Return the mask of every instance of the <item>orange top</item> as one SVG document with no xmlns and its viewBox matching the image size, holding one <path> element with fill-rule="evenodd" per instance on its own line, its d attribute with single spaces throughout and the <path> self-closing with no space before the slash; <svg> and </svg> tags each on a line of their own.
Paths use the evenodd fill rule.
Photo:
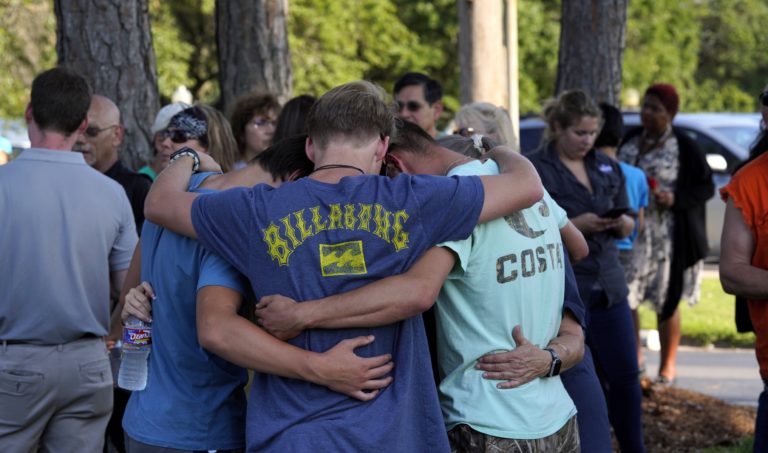
<svg viewBox="0 0 768 453">
<path fill-rule="evenodd" d="M 721 196 L 725 202 L 730 197 L 735 207 L 739 209 L 747 226 L 752 233 L 755 244 L 754 253 L 751 262 L 753 266 L 764 269 L 768 269 L 768 153 L 765 153 L 738 171 L 727 185 L 720 190 Z M 749 310 L 751 320 L 756 332 L 756 354 L 762 379 L 768 379 L 768 300 L 748 300 Z"/>
</svg>

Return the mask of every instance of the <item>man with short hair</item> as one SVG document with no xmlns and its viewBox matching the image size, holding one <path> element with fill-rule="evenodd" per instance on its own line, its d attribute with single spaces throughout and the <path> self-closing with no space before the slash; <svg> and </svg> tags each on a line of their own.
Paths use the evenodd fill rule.
<svg viewBox="0 0 768 453">
<path fill-rule="evenodd" d="M 88 113 L 88 126 L 77 141 L 74 149 L 82 153 L 87 163 L 96 169 L 119 183 L 124 189 L 131 205 L 137 233 L 140 234 L 144 219 L 143 209 L 145 199 L 151 184 L 150 178 L 129 169 L 120 161 L 118 151 L 123 142 L 125 131 L 121 121 L 121 115 L 118 107 L 113 101 L 103 95 L 93 95 Z"/>
<path fill-rule="evenodd" d="M 437 123 L 444 107 L 442 101 L 443 91 L 439 82 L 422 73 L 408 72 L 395 82 L 394 93 L 398 118 L 417 124 L 434 138 L 445 135 L 437 131 Z"/>
<path fill-rule="evenodd" d="M 436 304 L 438 365 L 441 381 L 439 387 L 443 414 L 453 452 L 490 451 L 579 452 L 579 441 L 575 407 L 558 374 L 580 362 L 584 347 L 583 330 L 578 320 L 582 310 L 569 303 L 564 306 L 566 257 L 559 231 L 568 221 L 566 214 L 545 191 L 543 200 L 531 207 L 477 226 L 469 239 L 444 243 L 428 252 L 406 273 L 385 279 L 346 294 L 294 305 L 277 297 L 261 299 L 257 307 L 257 316 L 264 327 L 285 339 L 298 332 L 280 332 L 280 328 L 344 328 L 389 324 L 429 308 L 416 302 L 412 296 L 423 291 L 439 293 Z M 406 122 L 390 147 L 388 171 L 391 177 L 399 173 L 444 175 L 499 174 L 494 161 L 483 162 L 441 146 L 416 125 Z M 275 312 L 273 305 L 284 305 Z M 573 284 L 572 295 L 578 293 Z"/>
<path fill-rule="evenodd" d="M 306 150 L 315 167 L 311 176 L 275 189 L 263 185 L 200 196 L 184 192 L 196 159 L 192 156 L 180 157 L 158 177 L 146 201 L 147 218 L 168 228 L 199 239 L 204 246 L 221 255 L 248 278 L 257 296 L 279 292 L 300 301 L 342 292 L 405 270 L 427 249 L 438 242 L 467 237 L 476 223 L 529 206 L 541 198 L 542 190 L 536 173 L 524 157 L 510 153 L 499 158 L 505 173 L 499 176 L 454 178 L 404 176 L 393 180 L 378 175 L 394 128 L 394 118 L 379 89 L 367 82 L 354 82 L 334 88 L 319 99 L 309 114 Z M 247 419 L 248 448 L 253 451 L 448 451 L 448 444 L 429 366 L 428 352 L 421 319 L 413 318 L 377 328 L 307 331 L 290 342 L 311 351 L 323 351 L 350 337 L 372 335 L 376 340 L 358 350 L 361 356 L 391 354 L 395 363 L 392 383 L 369 402 L 361 402 L 312 384 L 259 373 L 254 376 Z"/>
<path fill-rule="evenodd" d="M 33 80 L 30 103 L 25 112 L 32 148 L 25 151 L 11 163 L 0 168 L 0 248 L 3 252 L 0 279 L 0 365 L 6 391 L 0 392 L 0 451 L 100 451 L 103 446 L 105 429 L 111 413 L 113 380 L 104 339 L 108 332 L 110 283 L 119 288 L 122 284 L 137 238 L 130 206 L 121 186 L 88 166 L 80 153 L 70 152 L 77 138 L 86 130 L 91 91 L 85 79 L 71 70 L 59 67 L 41 73 Z"/>
</svg>

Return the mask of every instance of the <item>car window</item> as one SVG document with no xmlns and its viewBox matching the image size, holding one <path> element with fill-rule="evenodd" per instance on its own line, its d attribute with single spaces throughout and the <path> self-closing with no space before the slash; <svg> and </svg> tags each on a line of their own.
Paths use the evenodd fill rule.
<svg viewBox="0 0 768 453">
<path fill-rule="evenodd" d="M 705 154 L 717 154 L 723 156 L 728 164 L 728 171 L 732 172 L 734 168 L 738 165 L 740 159 L 732 154 L 723 146 L 705 134 L 685 127 L 680 127 L 689 137 L 693 139 Z"/>
<path fill-rule="evenodd" d="M 722 134 L 732 141 L 745 149 L 749 149 L 755 140 L 755 139 L 759 133 L 759 127 L 731 126 L 726 127 L 724 127 L 713 127 L 716 131 Z"/>
</svg>

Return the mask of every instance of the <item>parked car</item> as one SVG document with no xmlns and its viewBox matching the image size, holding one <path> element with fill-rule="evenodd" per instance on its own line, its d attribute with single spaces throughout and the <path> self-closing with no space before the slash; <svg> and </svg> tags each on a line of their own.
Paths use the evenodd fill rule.
<svg viewBox="0 0 768 453">
<path fill-rule="evenodd" d="M 759 133 L 761 115 L 757 113 L 679 113 L 672 123 L 689 135 L 706 154 L 707 161 L 713 171 L 713 180 L 717 190 L 727 184 L 734 169 L 748 157 L 750 146 Z M 720 239 L 724 216 L 725 205 L 717 194 L 707 202 L 706 225 L 710 251 L 707 261 L 719 261 Z M 540 118 L 527 118 L 520 121 L 520 139 L 521 151 L 526 154 L 541 146 L 545 124 Z M 624 112 L 625 131 L 641 125 L 639 112 Z"/>
</svg>

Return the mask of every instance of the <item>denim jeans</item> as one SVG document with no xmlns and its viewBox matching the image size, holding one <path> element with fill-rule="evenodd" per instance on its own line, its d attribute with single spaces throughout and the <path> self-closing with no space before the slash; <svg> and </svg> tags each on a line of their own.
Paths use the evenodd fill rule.
<svg viewBox="0 0 768 453">
<path fill-rule="evenodd" d="M 594 368 L 593 359 L 589 347 L 585 344 L 585 351 L 583 360 L 573 367 L 561 374 L 562 381 L 577 409 L 577 417 L 579 432 L 581 452 L 586 453 L 612 453 L 612 447 L 607 405 L 601 385 Z"/>
<path fill-rule="evenodd" d="M 607 299 L 602 289 L 591 292 L 591 298 L 587 314 L 588 318 L 586 336 L 587 343 L 591 348 L 597 373 L 602 383 L 608 407 L 609 418 L 622 452 L 626 453 L 645 452 L 642 427 L 642 398 L 638 375 L 638 368 L 636 352 L 636 343 L 632 318 L 627 301 L 607 307 Z"/>
<path fill-rule="evenodd" d="M 755 453 L 762 452 L 768 452 L 768 381 L 764 381 L 765 386 L 763 391 L 759 397 L 758 407 L 756 420 L 754 440 L 753 450 Z"/>
</svg>

